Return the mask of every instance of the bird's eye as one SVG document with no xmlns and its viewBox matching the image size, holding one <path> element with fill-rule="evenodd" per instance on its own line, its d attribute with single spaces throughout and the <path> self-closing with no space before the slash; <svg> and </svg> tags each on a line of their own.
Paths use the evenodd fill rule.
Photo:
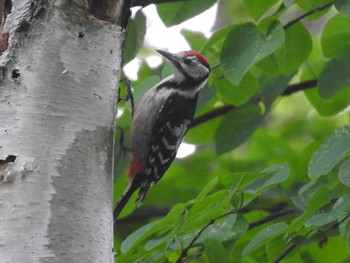
<svg viewBox="0 0 350 263">
<path fill-rule="evenodd" d="M 184 62 L 186 65 L 190 65 L 193 61 L 189 58 L 186 58 L 185 57 Z"/>
</svg>

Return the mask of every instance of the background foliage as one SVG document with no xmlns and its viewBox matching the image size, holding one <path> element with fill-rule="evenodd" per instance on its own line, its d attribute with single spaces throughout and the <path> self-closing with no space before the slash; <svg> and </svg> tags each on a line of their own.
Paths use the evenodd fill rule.
<svg viewBox="0 0 350 263">
<path fill-rule="evenodd" d="M 129 202 L 117 224 L 115 246 L 118 262 L 236 262 L 350 262 L 350 157 L 350 127 L 349 123 L 350 78 L 350 0 L 306 0 L 250 0 L 234 1 L 224 0 L 219 2 L 216 26 L 209 40 L 200 33 L 184 30 L 183 35 L 193 49 L 203 53 L 215 67 L 201 96 L 193 126 L 185 138 L 186 142 L 198 145 L 193 155 L 175 162 L 160 182 L 151 189 L 143 206 L 137 209 L 133 201 Z M 175 25 L 211 7 L 217 0 L 191 0 L 157 4 L 157 11 L 167 26 Z M 125 46 L 125 61 L 129 61 L 137 55 L 141 58 L 153 51 L 143 43 L 146 26 L 146 18 L 140 9 L 129 23 L 127 42 Z M 144 61 L 133 84 L 135 101 L 149 88 L 170 72 L 168 63 L 152 70 Z M 119 198 L 127 183 L 124 176 L 129 156 L 122 158 L 116 148 L 115 200 Z M 126 132 L 126 145 L 130 119 L 130 105 L 121 103 L 125 112 L 117 122 Z"/>
</svg>

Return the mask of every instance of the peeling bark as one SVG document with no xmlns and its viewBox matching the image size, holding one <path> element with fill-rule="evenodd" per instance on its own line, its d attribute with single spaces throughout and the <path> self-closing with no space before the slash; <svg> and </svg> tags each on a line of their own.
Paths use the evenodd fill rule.
<svg viewBox="0 0 350 263">
<path fill-rule="evenodd" d="M 0 262 L 113 262 L 112 189 L 113 185 L 112 166 L 114 127 L 116 112 L 116 99 L 121 61 L 121 44 L 124 37 L 121 27 L 109 22 L 99 23 L 90 19 L 85 10 L 70 1 L 40 0 L 42 1 L 16 0 L 12 2 L 12 10 L 6 19 L 3 31 L 8 33 L 8 46 L 0 57 L 0 238 Z M 109 11 L 115 15 L 117 22 L 122 13 Z"/>
</svg>

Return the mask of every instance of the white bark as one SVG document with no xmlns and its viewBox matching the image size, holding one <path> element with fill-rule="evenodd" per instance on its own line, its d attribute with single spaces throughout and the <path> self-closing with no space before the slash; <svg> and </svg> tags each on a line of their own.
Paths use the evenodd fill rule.
<svg viewBox="0 0 350 263">
<path fill-rule="evenodd" d="M 0 262 L 22 263 L 39 262 L 111 262 L 113 258 L 112 189 L 113 185 L 112 170 L 112 157 L 114 120 L 116 112 L 116 92 L 118 85 L 121 60 L 121 44 L 123 37 L 120 27 L 107 23 L 97 23 L 87 19 L 85 11 L 68 2 L 47 0 L 42 1 L 14 0 L 12 12 L 7 18 L 4 32 L 8 31 L 10 37 L 8 50 L 0 57 L 1 69 L 4 74 L 0 87 L 0 160 L 4 160 L 11 155 L 17 156 L 15 162 L 0 166 Z M 16 68 L 20 78 L 11 72 Z"/>
</svg>

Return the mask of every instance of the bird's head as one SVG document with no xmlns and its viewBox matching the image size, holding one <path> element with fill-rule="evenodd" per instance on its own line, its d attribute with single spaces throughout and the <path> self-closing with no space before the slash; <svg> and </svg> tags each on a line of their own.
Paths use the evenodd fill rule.
<svg viewBox="0 0 350 263">
<path fill-rule="evenodd" d="M 184 51 L 174 54 L 166 51 L 160 50 L 156 51 L 170 61 L 173 66 L 174 70 L 175 79 L 179 82 L 188 82 L 201 83 L 207 80 L 210 72 L 210 67 L 207 59 L 201 54 L 197 52 L 193 51 Z"/>
</svg>

